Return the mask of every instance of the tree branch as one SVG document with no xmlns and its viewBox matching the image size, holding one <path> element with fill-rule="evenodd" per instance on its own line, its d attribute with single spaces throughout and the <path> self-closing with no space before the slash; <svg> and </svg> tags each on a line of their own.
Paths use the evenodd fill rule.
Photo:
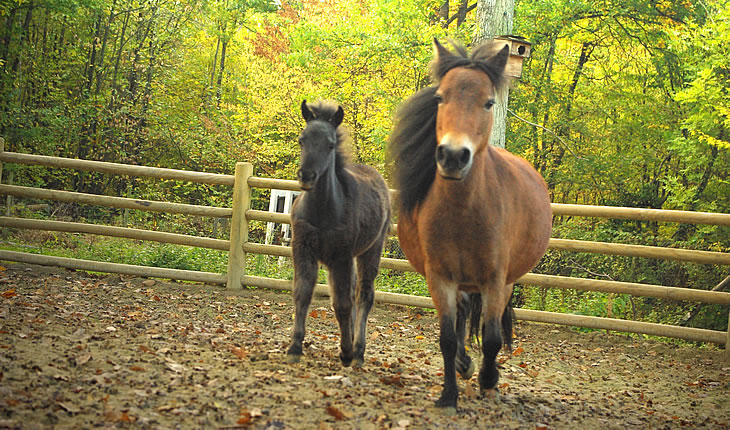
<svg viewBox="0 0 730 430">
<path fill-rule="evenodd" d="M 507 111 L 515 117 L 520 120 L 532 126 L 540 128 L 556 137 L 561 144 L 574 156 L 578 159 L 583 160 L 587 160 L 587 158 L 581 156 L 576 153 L 570 146 L 566 141 L 553 131 L 541 125 L 532 122 L 516 114 L 515 112 L 508 108 Z"/>
</svg>

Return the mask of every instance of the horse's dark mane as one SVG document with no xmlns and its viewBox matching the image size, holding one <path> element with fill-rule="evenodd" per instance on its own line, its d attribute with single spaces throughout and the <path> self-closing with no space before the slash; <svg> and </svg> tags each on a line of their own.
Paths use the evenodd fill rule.
<svg viewBox="0 0 730 430">
<path fill-rule="evenodd" d="M 503 67 L 495 66 L 491 60 L 495 57 L 495 44 L 488 42 L 475 48 L 470 57 L 463 46 L 452 43 L 456 51 L 450 55 L 439 55 L 437 61 L 432 62 L 431 71 L 432 77 L 437 84 L 423 89 L 412 96 L 403 103 L 396 114 L 395 126 L 390 138 L 389 153 L 390 163 L 394 164 L 396 185 L 400 192 L 400 209 L 407 213 L 412 211 L 420 201 L 424 199 L 434 180 L 436 171 L 435 152 L 437 143 L 435 129 L 437 110 L 438 106 L 434 97 L 438 88 L 438 83 L 448 71 L 458 67 L 470 67 L 483 71 L 497 88 L 504 84 Z"/>
<path fill-rule="evenodd" d="M 390 162 L 396 167 L 395 172 L 396 187 L 399 191 L 400 206 L 404 212 L 411 212 L 419 201 L 423 200 L 433 181 L 436 169 L 435 150 L 437 144 L 435 129 L 437 106 L 434 97 L 437 87 L 432 86 L 419 91 L 404 102 L 398 110 L 395 120 L 395 127 L 390 138 L 389 152 Z"/>
<path fill-rule="evenodd" d="M 335 169 L 338 174 L 349 164 L 351 156 L 350 153 L 350 137 L 346 128 L 341 125 L 336 128 L 336 142 Z M 322 120 L 330 123 L 337 112 L 340 106 L 336 103 L 324 101 L 316 101 L 318 102 L 307 103 L 307 105 L 314 116 L 316 120 Z"/>
</svg>

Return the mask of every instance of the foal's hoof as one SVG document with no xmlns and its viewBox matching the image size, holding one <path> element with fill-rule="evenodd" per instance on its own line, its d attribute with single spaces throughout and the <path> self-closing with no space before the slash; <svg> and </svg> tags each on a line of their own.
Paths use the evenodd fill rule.
<svg viewBox="0 0 730 430">
<path fill-rule="evenodd" d="M 362 367 L 364 363 L 363 359 L 359 358 L 354 358 L 351 363 L 351 366 L 354 368 L 362 368 Z"/>
<path fill-rule="evenodd" d="M 286 357 L 286 363 L 288 364 L 292 364 L 299 363 L 301 359 L 302 355 L 300 354 L 293 354 L 289 353 Z"/>
</svg>

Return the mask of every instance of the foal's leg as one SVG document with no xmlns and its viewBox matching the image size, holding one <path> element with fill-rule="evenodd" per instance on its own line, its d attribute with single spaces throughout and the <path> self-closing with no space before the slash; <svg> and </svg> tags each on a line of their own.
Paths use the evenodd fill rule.
<svg viewBox="0 0 730 430">
<path fill-rule="evenodd" d="M 357 258 L 357 268 L 358 274 L 357 278 L 356 299 L 356 313 L 354 331 L 354 336 L 353 367 L 361 367 L 364 361 L 364 353 L 366 345 L 366 330 L 367 318 L 374 302 L 374 280 L 378 274 L 381 254 L 382 254 L 382 239 Z"/>
<path fill-rule="evenodd" d="M 499 377 L 499 373 L 495 361 L 498 353 L 501 349 L 504 341 L 508 341 L 511 339 L 503 339 L 502 318 L 511 296 L 513 284 L 508 284 L 495 287 L 482 294 L 482 344 L 483 360 L 479 375 L 480 390 L 483 391 L 494 388 L 497 384 Z"/>
<path fill-rule="evenodd" d="M 308 309 L 310 305 L 315 284 L 317 279 L 318 269 L 318 263 L 315 257 L 304 251 L 294 248 L 294 264 L 295 268 L 293 296 L 295 304 L 295 313 L 290 346 L 287 351 L 287 363 L 298 363 L 303 354 L 302 347 L 302 342 L 305 335 L 305 325 Z"/>
<path fill-rule="evenodd" d="M 353 353 L 352 349 L 353 333 L 352 295 L 354 287 L 354 262 L 352 258 L 347 258 L 329 266 L 329 276 L 328 280 L 331 293 L 333 306 L 335 310 L 335 314 L 341 331 L 341 347 L 340 360 L 344 366 L 348 366 L 352 363 Z"/>
<path fill-rule="evenodd" d="M 433 275 L 431 277 L 427 272 L 427 280 L 430 293 L 439 315 L 440 331 L 439 341 L 444 363 L 444 384 L 440 398 L 436 402 L 436 406 L 445 408 L 450 407 L 457 408 L 458 390 L 456 379 L 456 368 L 455 368 L 458 343 L 456 330 L 458 285 L 448 282 Z"/>
<path fill-rule="evenodd" d="M 470 296 L 462 292 L 457 294 L 459 298 L 457 308 L 456 330 L 457 344 L 456 369 L 464 380 L 470 379 L 475 369 L 474 363 L 466 352 L 465 348 L 466 326 L 467 320 L 470 314 Z"/>
</svg>

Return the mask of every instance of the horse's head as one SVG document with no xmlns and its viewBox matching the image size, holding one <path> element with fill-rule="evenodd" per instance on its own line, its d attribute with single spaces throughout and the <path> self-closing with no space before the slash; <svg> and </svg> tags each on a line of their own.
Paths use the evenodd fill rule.
<svg viewBox="0 0 730 430">
<path fill-rule="evenodd" d="M 301 152 L 300 161 L 300 167 L 297 173 L 300 186 L 304 190 L 310 190 L 327 169 L 335 165 L 337 154 L 337 147 L 340 142 L 340 137 L 338 133 L 338 128 L 344 118 L 344 112 L 341 106 L 333 106 L 321 103 L 310 107 L 304 99 L 301 105 L 302 116 L 306 122 L 306 126 L 299 136 L 299 143 Z"/>
<path fill-rule="evenodd" d="M 435 56 L 432 71 L 438 82 L 434 97 L 438 107 L 436 122 L 436 136 L 437 142 L 435 154 L 438 173 L 445 179 L 460 180 L 468 175 L 475 155 L 482 150 L 488 143 L 493 123 L 493 112 L 492 108 L 495 103 L 496 91 L 503 80 L 503 74 L 509 53 L 509 49 L 507 45 L 496 53 L 491 45 L 483 45 L 475 49 L 469 59 L 462 47 L 457 47 L 459 55 L 452 53 L 434 40 Z"/>
</svg>

